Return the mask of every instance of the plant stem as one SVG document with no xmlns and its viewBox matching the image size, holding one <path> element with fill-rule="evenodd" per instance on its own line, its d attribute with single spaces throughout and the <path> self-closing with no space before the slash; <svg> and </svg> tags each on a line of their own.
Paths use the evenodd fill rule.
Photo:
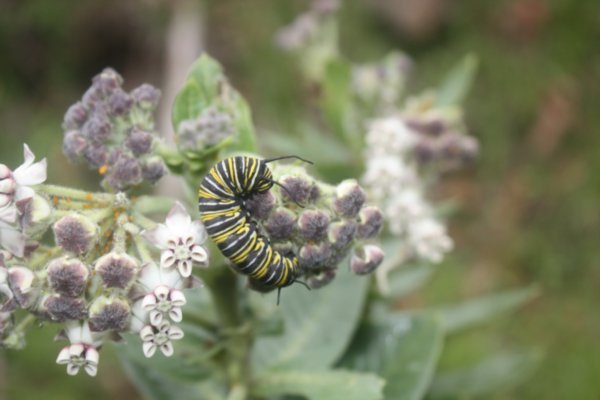
<svg viewBox="0 0 600 400">
<path fill-rule="evenodd" d="M 36 186 L 37 189 L 49 195 L 65 198 L 69 198 L 73 200 L 77 200 L 91 202 L 100 202 L 109 204 L 114 201 L 114 195 L 107 193 L 100 193 L 84 191 L 56 185 L 41 184 Z"/>
</svg>

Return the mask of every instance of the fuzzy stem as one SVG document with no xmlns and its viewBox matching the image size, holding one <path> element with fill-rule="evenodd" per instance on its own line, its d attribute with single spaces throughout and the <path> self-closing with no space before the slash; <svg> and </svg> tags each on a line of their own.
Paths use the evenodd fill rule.
<svg viewBox="0 0 600 400">
<path fill-rule="evenodd" d="M 164 213 L 169 211 L 173 205 L 174 201 L 172 198 L 165 197 L 151 196 L 141 196 L 134 201 L 133 208 L 142 214 Z"/>
<path fill-rule="evenodd" d="M 157 223 L 151 219 L 137 212 L 136 212 L 132 214 L 133 218 L 133 222 L 137 225 L 141 227 L 143 229 L 152 229 L 157 226 L 156 225 Z"/>
<path fill-rule="evenodd" d="M 137 252 L 142 262 L 149 262 L 153 261 L 153 258 L 143 239 L 140 235 L 132 235 L 134 240 L 134 244 Z"/>
<path fill-rule="evenodd" d="M 28 267 L 33 270 L 37 270 L 37 268 L 45 264 L 49 259 L 53 258 L 62 253 L 62 248 L 58 247 L 53 247 L 47 250 L 44 250 L 31 259 L 28 264 Z"/>
<path fill-rule="evenodd" d="M 99 202 L 109 204 L 114 201 L 114 195 L 107 193 L 90 192 L 56 185 L 41 184 L 36 186 L 36 189 L 49 195 L 65 198 L 69 198 L 73 200 L 77 200 L 91 202 Z"/>
</svg>

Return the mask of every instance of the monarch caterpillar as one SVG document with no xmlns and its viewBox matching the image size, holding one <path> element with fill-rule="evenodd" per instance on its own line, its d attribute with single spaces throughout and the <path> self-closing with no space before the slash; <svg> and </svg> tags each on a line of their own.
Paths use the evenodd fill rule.
<svg viewBox="0 0 600 400">
<path fill-rule="evenodd" d="M 199 205 L 200 217 L 205 226 L 210 237 L 214 240 L 222 254 L 230 260 L 235 270 L 249 277 L 251 285 L 260 289 L 267 290 L 286 287 L 295 282 L 304 283 L 298 280 L 299 274 L 298 259 L 295 254 L 285 255 L 274 249 L 267 238 L 260 232 L 245 205 L 245 201 L 254 194 L 265 193 L 275 184 L 287 190 L 284 186 L 273 180 L 273 174 L 266 164 L 270 162 L 287 158 L 295 158 L 312 163 L 297 156 L 280 157 L 266 160 L 247 156 L 236 156 L 222 160 L 212 167 L 202 181 L 199 191 Z"/>
</svg>

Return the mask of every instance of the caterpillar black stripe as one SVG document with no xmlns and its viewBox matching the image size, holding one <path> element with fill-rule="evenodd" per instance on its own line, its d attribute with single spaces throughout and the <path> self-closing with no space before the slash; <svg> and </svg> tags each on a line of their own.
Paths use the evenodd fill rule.
<svg viewBox="0 0 600 400">
<path fill-rule="evenodd" d="M 272 248 L 269 240 L 259 231 L 245 205 L 245 200 L 254 194 L 267 192 L 276 182 L 267 164 L 272 161 L 293 157 L 308 162 L 296 156 L 283 157 L 267 160 L 245 156 L 237 156 L 224 159 L 211 168 L 201 183 L 199 191 L 199 204 L 200 216 L 210 236 L 215 242 L 223 255 L 229 259 L 236 271 L 248 276 L 253 286 L 267 290 L 289 286 L 295 282 L 304 283 L 297 280 L 299 273 L 298 259 L 294 254 L 284 255 Z"/>
</svg>

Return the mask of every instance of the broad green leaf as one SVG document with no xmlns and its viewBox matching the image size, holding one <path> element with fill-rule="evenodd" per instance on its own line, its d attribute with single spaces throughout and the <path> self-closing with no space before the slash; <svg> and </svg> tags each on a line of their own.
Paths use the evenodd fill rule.
<svg viewBox="0 0 600 400">
<path fill-rule="evenodd" d="M 435 316 L 430 314 L 420 314 L 416 315 L 391 315 L 386 323 L 367 323 L 360 327 L 347 353 L 341 361 L 340 366 L 359 370 L 375 372 L 387 381 L 383 394 L 386 400 L 417 400 L 423 397 L 431 380 L 442 349 L 443 341 L 443 330 L 441 324 Z"/>
<path fill-rule="evenodd" d="M 390 290 L 390 297 L 397 298 L 407 295 L 417 290 L 427 283 L 432 276 L 435 270 L 435 268 L 429 265 L 413 265 L 392 271 L 391 272 L 388 277 Z"/>
<path fill-rule="evenodd" d="M 457 105 L 462 103 L 472 84 L 477 68 L 478 63 L 477 59 L 474 55 L 470 54 L 462 59 L 459 63 L 450 70 L 437 92 L 437 98 L 436 102 L 437 106 L 446 106 Z"/>
<path fill-rule="evenodd" d="M 300 285 L 296 285 L 283 289 L 279 308 L 284 320 L 284 333 L 279 336 L 259 338 L 256 342 L 253 354 L 253 362 L 260 369 L 271 369 L 322 370 L 331 366 L 341 355 L 347 346 L 355 329 L 362 310 L 369 280 L 352 274 L 344 268 L 340 268 L 337 278 L 325 288 L 310 291 Z M 266 301 L 276 302 L 276 293 L 264 297 Z"/>
<path fill-rule="evenodd" d="M 321 105 L 328 122 L 332 130 L 337 134 L 340 139 L 349 144 L 353 144 L 359 137 L 362 127 L 354 127 L 349 124 L 349 119 L 351 111 L 351 91 L 350 93 L 351 73 L 350 64 L 342 59 L 334 58 L 326 64 L 324 74 L 324 79 L 322 87 L 322 98 Z"/>
<path fill-rule="evenodd" d="M 459 370 L 439 373 L 435 376 L 428 394 L 429 399 L 463 399 L 488 396 L 515 387 L 529 378 L 541 361 L 542 355 L 540 351 L 530 350 L 526 352 L 511 352 L 494 355 L 471 367 Z"/>
<path fill-rule="evenodd" d="M 456 305 L 444 307 L 438 310 L 446 333 L 454 333 L 460 330 L 469 328 L 476 325 L 487 321 L 501 314 L 514 309 L 528 302 L 539 294 L 539 290 L 537 286 L 529 286 L 531 287 L 512 290 L 496 294 L 475 298 Z"/>
<path fill-rule="evenodd" d="M 326 371 L 313 372 L 303 371 L 273 372 L 259 377 L 253 390 L 255 395 L 262 396 L 273 396 L 289 394 L 300 395 L 310 400 L 382 400 L 382 391 L 385 381 L 373 374 L 369 374 L 338 370 Z"/>
<path fill-rule="evenodd" d="M 232 117 L 236 132 L 228 150 L 232 152 L 236 151 L 251 152 L 256 151 L 255 135 L 250 110 L 245 100 L 229 83 L 219 63 L 206 54 L 202 54 L 191 67 L 183 87 L 177 95 L 173 105 L 172 116 L 173 125 L 176 133 L 181 122 L 185 120 L 198 118 L 204 109 L 210 106 L 215 106 L 220 110 L 227 113 Z"/>
</svg>

